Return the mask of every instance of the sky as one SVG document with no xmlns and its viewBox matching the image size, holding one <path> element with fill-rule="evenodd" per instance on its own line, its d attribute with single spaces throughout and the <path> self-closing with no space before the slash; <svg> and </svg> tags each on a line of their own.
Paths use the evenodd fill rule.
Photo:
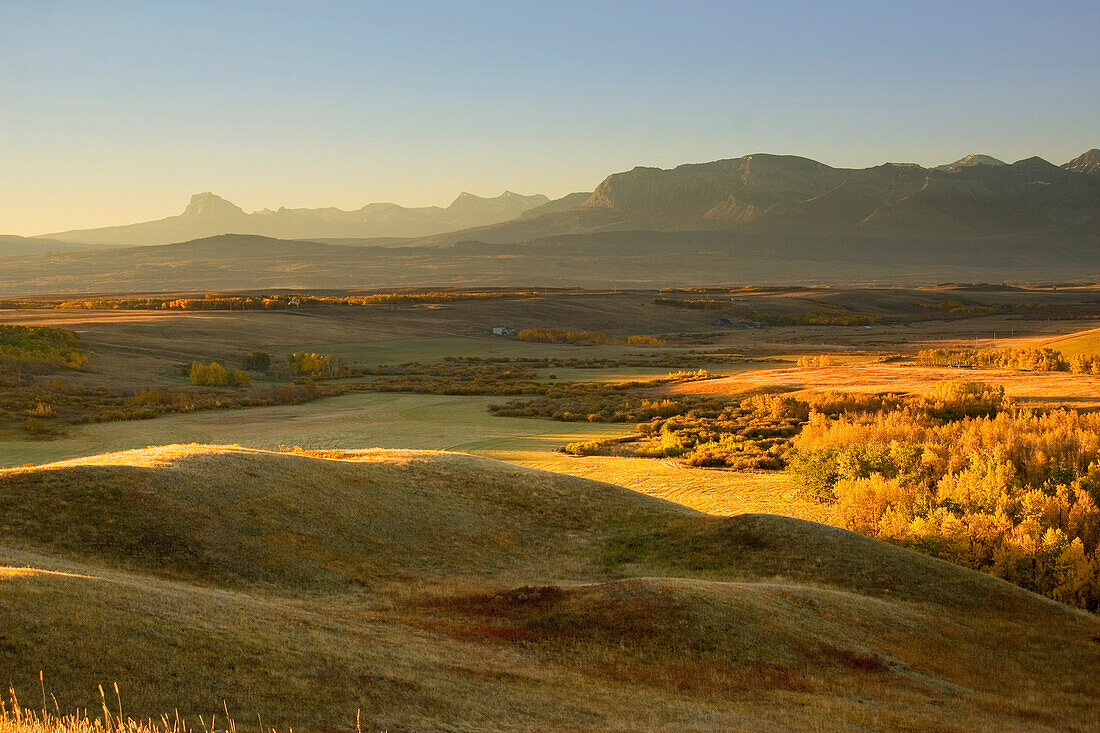
<svg viewBox="0 0 1100 733">
<path fill-rule="evenodd" d="M 836 166 L 866 166 L 888 161 L 936 165 L 979 151 L 1010 161 L 1037 155 L 1060 164 L 1100 144 L 1100 1 L 1080 1 L 728 2 L 523 2 L 280 2 L 0 0 L 0 234 L 28 235 L 149 220 L 180 213 L 193 192 L 213 191 L 250 211 L 263 208 L 335 206 L 349 210 L 377 200 L 409 205 L 446 205 L 462 190 L 489 197 L 505 190 L 558 196 L 595 187 L 608 174 L 642 165 L 666 167 L 762 152 L 803 155 Z"/>
</svg>

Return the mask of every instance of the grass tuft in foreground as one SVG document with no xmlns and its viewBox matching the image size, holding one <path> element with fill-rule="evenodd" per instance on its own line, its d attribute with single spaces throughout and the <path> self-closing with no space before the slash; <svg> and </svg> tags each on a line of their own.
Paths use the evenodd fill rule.
<svg viewBox="0 0 1100 733">
<path fill-rule="evenodd" d="M 199 714 L 197 726 L 180 717 L 177 710 L 172 716 L 165 714 L 158 721 L 133 719 L 124 715 L 118 683 L 113 685 L 115 712 L 110 709 L 107 694 L 99 687 L 101 706 L 98 716 L 92 716 L 86 711 L 69 714 L 62 714 L 55 698 L 51 695 L 53 713 L 48 709 L 45 688 L 43 684 L 41 708 L 37 710 L 24 707 L 20 704 L 14 690 L 9 689 L 8 701 L 0 698 L 0 733 L 237 733 L 237 725 L 224 702 L 222 714 L 212 713 L 207 717 Z M 258 723 L 261 733 L 276 733 L 274 728 L 266 729 L 260 719 Z M 356 714 L 356 733 L 363 733 Z"/>
</svg>

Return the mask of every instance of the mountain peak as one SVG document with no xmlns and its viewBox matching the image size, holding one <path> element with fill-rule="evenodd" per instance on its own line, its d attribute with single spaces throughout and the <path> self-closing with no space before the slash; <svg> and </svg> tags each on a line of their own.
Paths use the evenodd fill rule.
<svg viewBox="0 0 1100 733">
<path fill-rule="evenodd" d="M 486 198 L 467 192 L 461 192 L 452 202 L 448 208 L 455 206 L 456 204 L 467 203 L 475 201 L 486 201 Z"/>
<path fill-rule="evenodd" d="M 981 165 L 993 166 L 998 167 L 1007 165 L 1005 162 L 991 156 L 983 154 L 969 154 L 950 164 L 943 166 L 939 168 L 955 171 L 965 168 Z"/>
<path fill-rule="evenodd" d="M 1063 165 L 1063 168 L 1070 171 L 1095 175 L 1100 175 L 1100 149 L 1094 148 L 1084 153 L 1073 160 Z"/>
<path fill-rule="evenodd" d="M 479 209 L 494 209 L 506 208 L 510 210 L 515 207 L 517 216 L 523 211 L 548 202 L 549 198 L 540 194 L 529 196 L 519 194 L 507 190 L 496 197 L 488 198 L 465 192 L 460 193 L 447 208 L 448 211 Z"/>
<path fill-rule="evenodd" d="M 193 194 L 188 205 L 183 212 L 183 216 L 215 216 L 231 214 L 244 214 L 243 210 L 227 200 L 209 192 Z"/>
</svg>

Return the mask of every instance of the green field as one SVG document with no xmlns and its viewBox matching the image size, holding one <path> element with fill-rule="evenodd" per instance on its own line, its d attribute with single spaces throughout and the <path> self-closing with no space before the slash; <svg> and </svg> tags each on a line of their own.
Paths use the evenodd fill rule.
<svg viewBox="0 0 1100 733">
<path fill-rule="evenodd" d="M 70 427 L 67 437 L 49 441 L 21 440 L 0 442 L 0 466 L 16 466 L 141 447 L 179 443 L 237 444 L 249 447 L 274 448 L 284 445 L 311 448 L 391 448 L 440 449 L 469 452 L 494 451 L 551 451 L 571 441 L 619 436 L 629 433 L 632 426 L 558 422 L 540 419 L 495 417 L 487 411 L 487 405 L 502 398 L 475 396 L 448 396 L 382 393 L 344 395 L 301 405 L 211 411 L 171 415 L 153 420 L 103 423 Z"/>
</svg>

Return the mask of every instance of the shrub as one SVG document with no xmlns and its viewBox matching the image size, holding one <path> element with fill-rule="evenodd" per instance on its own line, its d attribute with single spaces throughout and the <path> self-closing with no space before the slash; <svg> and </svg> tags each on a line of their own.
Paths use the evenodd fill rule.
<svg viewBox="0 0 1100 733">
<path fill-rule="evenodd" d="M 828 354 L 813 356 L 801 356 L 797 362 L 797 366 L 805 368 L 821 368 L 835 365 L 834 359 Z"/>
<path fill-rule="evenodd" d="M 228 383 L 234 386 L 250 386 L 252 383 L 252 378 L 247 372 L 237 369 L 229 371 L 228 379 Z"/>
<path fill-rule="evenodd" d="M 80 341 L 76 333 L 70 330 L 50 327 L 40 327 L 9 325 L 0 325 L 0 373 L 5 371 L 16 372 L 24 371 L 35 372 L 46 372 L 60 368 L 78 369 L 87 362 L 87 356 L 79 349 Z"/>
<path fill-rule="evenodd" d="M 28 417 L 24 422 L 24 427 L 27 432 L 33 434 L 45 434 L 49 432 L 49 429 L 46 422 L 40 418 L 32 417 Z"/>
<path fill-rule="evenodd" d="M 223 386 L 227 384 L 229 380 L 229 374 L 225 367 L 216 362 L 202 363 L 204 362 L 193 362 L 190 367 L 189 376 L 192 384 L 198 386 Z"/>
<path fill-rule="evenodd" d="M 265 372 L 272 366 L 272 357 L 270 353 L 261 351 L 253 351 L 245 357 L 244 364 L 244 368 L 251 371 Z"/>
</svg>

